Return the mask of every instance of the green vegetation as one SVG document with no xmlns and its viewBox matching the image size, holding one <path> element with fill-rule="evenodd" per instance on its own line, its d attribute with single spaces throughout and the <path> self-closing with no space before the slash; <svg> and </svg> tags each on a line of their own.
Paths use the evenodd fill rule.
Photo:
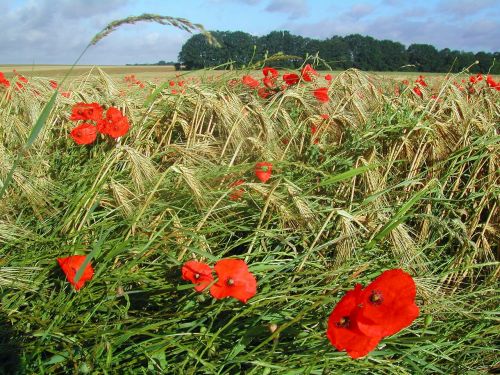
<svg viewBox="0 0 500 375">
<path fill-rule="evenodd" d="M 193 35 L 183 46 L 178 60 L 189 69 L 196 69 L 221 66 L 247 67 L 272 55 L 281 54 L 281 58 L 272 61 L 266 60 L 267 65 L 278 67 L 296 68 L 302 65 L 306 55 L 319 55 L 326 62 L 318 67 L 326 70 L 355 68 L 367 71 L 459 72 L 477 62 L 470 70 L 474 73 L 500 74 L 499 53 L 453 51 L 447 48 L 438 51 L 434 46 L 426 44 L 412 44 L 407 48 L 401 43 L 388 40 L 377 40 L 371 37 L 355 34 L 342 37 L 336 36 L 323 40 L 312 39 L 294 35 L 287 31 L 274 31 L 266 35 L 259 37 L 240 31 L 214 31 L 210 33 L 221 43 L 221 49 L 209 44 L 203 35 Z"/>
<path fill-rule="evenodd" d="M 58 95 L 43 127 L 29 149 L 24 146 L 53 91 L 45 79 L 31 78 L 26 90 L 9 89 L 0 99 L 0 180 L 4 182 L 17 155 L 21 156 L 11 184 L 0 201 L 0 368 L 7 373 L 73 373 L 342 374 L 489 373 L 498 367 L 498 299 L 499 92 L 488 88 L 469 95 L 452 84 L 463 77 L 434 77 L 423 90 L 423 100 L 396 80 L 347 70 L 332 79 L 329 103 L 319 105 L 310 91 L 317 83 L 297 85 L 264 101 L 243 85 L 229 85 L 232 78 L 240 79 L 243 73 L 233 72 L 214 77 L 198 73 L 194 80 L 185 75 L 185 93 L 172 95 L 170 86 L 148 82 L 145 89 L 129 87 L 100 71 L 74 79 L 64 89 L 73 93 L 69 98 Z M 408 271 L 416 279 L 421 315 L 412 326 L 385 340 L 365 359 L 353 360 L 331 347 L 325 335 L 327 317 L 343 293 L 357 282 L 365 284 L 386 269 L 400 267 Z M 218 301 L 197 292 L 179 276 L 182 263 L 193 258 L 211 263 L 226 256 L 245 259 L 258 280 L 258 294 L 245 305 L 233 299 Z M 81 101 L 120 107 L 132 122 L 129 134 L 116 142 L 102 139 L 90 146 L 77 146 L 68 135 L 74 124 L 68 120 L 73 103 Z M 92 254 L 96 276 L 78 292 L 74 292 L 59 268 L 55 258 L 76 254 Z M 252 173 L 257 161 L 272 161 L 274 176 L 264 185 Z M 229 200 L 231 182 L 245 178 L 242 200 Z M 401 95 L 394 95 L 394 84 L 401 88 Z"/>
</svg>

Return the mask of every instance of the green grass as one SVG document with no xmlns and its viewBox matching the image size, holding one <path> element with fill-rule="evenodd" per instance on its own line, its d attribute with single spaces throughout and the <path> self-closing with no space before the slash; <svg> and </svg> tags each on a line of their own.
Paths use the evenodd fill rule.
<svg viewBox="0 0 500 375">
<path fill-rule="evenodd" d="M 58 96 L 45 124 L 29 149 L 23 147 L 52 92 L 45 79 L 32 78 L 29 84 L 39 92 L 10 90 L 11 99 L 0 99 L 0 179 L 4 181 L 16 157 L 20 156 L 11 184 L 0 201 L 0 361 L 6 373 L 47 373 L 311 374 L 405 374 L 428 373 L 484 374 L 498 370 L 498 293 L 499 93 L 486 89 L 469 98 L 451 83 L 464 77 L 431 78 L 422 100 L 408 89 L 399 96 L 394 95 L 395 80 L 350 70 L 336 75 L 327 105 L 319 105 L 311 94 L 311 85 L 302 84 L 265 102 L 245 87 L 227 85 L 229 78 L 240 78 L 243 72 L 228 72 L 214 79 L 197 72 L 183 95 L 171 95 L 169 86 L 156 91 L 163 81 L 147 83 L 145 90 L 128 86 L 102 71 L 73 78 L 65 89 L 74 92 L 70 98 Z M 325 336 L 327 317 L 344 292 L 359 282 L 366 285 L 385 269 L 402 267 L 415 277 L 421 314 L 411 327 L 383 340 L 376 350 L 362 360 L 352 360 L 332 347 Z M 258 281 L 258 293 L 246 306 L 233 299 L 215 301 L 207 294 L 198 294 L 180 276 L 181 263 L 194 258 L 212 263 L 224 257 L 245 258 Z M 131 132 L 116 144 L 101 139 L 93 146 L 78 146 L 69 138 L 71 105 L 80 100 L 121 107 L 132 122 Z M 75 293 L 57 266 L 56 257 L 92 253 L 95 278 Z M 273 176 L 267 184 L 260 184 L 252 174 L 255 161 L 273 161 Z M 239 178 L 246 179 L 244 198 L 235 202 L 228 199 L 230 183 Z M 331 117 L 314 136 L 320 141 L 315 145 L 310 129 L 325 112 Z M 441 102 L 430 99 L 431 93 L 440 93 Z"/>
</svg>

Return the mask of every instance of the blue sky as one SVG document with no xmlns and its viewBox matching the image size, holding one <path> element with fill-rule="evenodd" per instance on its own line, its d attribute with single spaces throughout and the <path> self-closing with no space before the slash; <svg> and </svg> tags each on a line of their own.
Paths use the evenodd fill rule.
<svg viewBox="0 0 500 375">
<path fill-rule="evenodd" d="M 345 35 L 356 33 L 373 36 L 378 39 L 389 39 L 401 42 L 407 46 L 412 43 L 429 43 L 437 47 L 471 51 L 500 51 L 500 0 L 380 0 L 372 1 L 346 0 L 342 1 L 326 0 L 81 0 L 0 0 L 0 25 L 2 32 L 0 39 L 0 64 L 14 63 L 41 64 L 73 62 L 91 38 L 110 21 L 132 15 L 138 15 L 147 12 L 186 18 L 193 22 L 203 24 L 208 30 L 239 30 L 256 35 L 263 35 L 274 30 L 288 30 L 295 34 L 321 39 L 337 35 Z M 123 27 L 90 49 L 81 62 L 91 64 L 119 64 L 165 60 L 176 60 L 181 46 L 191 35 L 172 27 L 141 23 Z"/>
</svg>

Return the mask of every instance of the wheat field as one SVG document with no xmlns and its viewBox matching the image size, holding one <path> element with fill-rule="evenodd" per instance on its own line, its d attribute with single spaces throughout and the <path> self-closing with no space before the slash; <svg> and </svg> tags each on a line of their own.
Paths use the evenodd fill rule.
<svg viewBox="0 0 500 375">
<path fill-rule="evenodd" d="M 0 178 L 4 190 L 0 203 L 0 368 L 6 373 L 20 373 L 339 374 L 491 373 L 498 371 L 499 149 L 500 93 L 480 81 L 471 93 L 467 74 L 429 76 L 420 96 L 412 90 L 415 77 L 385 76 L 353 70 L 334 72 L 330 83 L 325 83 L 322 71 L 313 83 L 302 82 L 264 99 L 240 82 L 246 72 L 234 71 L 159 74 L 155 71 L 142 76 L 132 69 L 113 71 L 95 67 L 77 71 L 59 90 L 70 93 L 67 97 L 57 93 L 47 82 L 61 76 L 42 66 L 21 90 L 0 88 Z M 383 270 L 400 267 L 414 276 L 420 315 L 410 327 L 384 340 L 364 359 L 354 360 L 332 347 L 325 336 L 327 318 L 340 296 L 357 282 L 366 284 Z M 232 299 L 214 301 L 181 279 L 180 267 L 190 259 L 214 262 L 225 257 L 243 258 L 258 280 L 257 294 L 246 305 Z M 116 140 L 101 138 L 89 146 L 77 145 L 71 138 L 71 107 L 79 102 L 118 107 L 129 119 L 129 134 Z M 95 269 L 94 278 L 79 291 L 74 292 L 57 265 L 56 258 L 73 254 L 90 255 Z M 274 174 L 266 184 L 254 178 L 255 162 L 271 161 Z M 311 90 L 327 86 L 329 102 L 318 102 Z M 241 179 L 241 198 L 231 200 L 232 182 Z M 125 74 L 136 74 L 144 88 L 123 80 Z M 41 117 L 45 121 L 33 138 Z"/>
</svg>

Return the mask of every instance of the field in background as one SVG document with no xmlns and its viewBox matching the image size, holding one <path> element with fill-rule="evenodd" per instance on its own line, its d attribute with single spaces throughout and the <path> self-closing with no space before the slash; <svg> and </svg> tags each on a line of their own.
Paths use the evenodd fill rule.
<svg viewBox="0 0 500 375">
<path fill-rule="evenodd" d="M 498 371 L 499 255 L 499 152 L 500 94 L 483 81 L 460 88 L 464 74 L 445 81 L 445 75 L 428 76 L 419 96 L 414 90 L 417 73 L 368 74 L 354 70 L 336 73 L 330 85 L 322 74 L 310 83 L 302 82 L 265 99 L 241 83 L 243 72 L 192 72 L 179 78 L 163 67 L 105 67 L 89 75 L 90 67 L 81 67 L 63 89 L 69 96 L 58 95 L 46 124 L 31 148 L 24 151 L 6 195 L 0 201 L 0 370 L 24 373 L 331 374 L 485 374 Z M 402 267 L 416 279 L 420 316 L 410 327 L 386 339 L 364 359 L 353 360 L 332 348 L 325 335 L 327 317 L 342 295 L 358 282 L 365 285 L 385 269 Z M 0 178 L 3 182 L 53 91 L 47 79 L 62 77 L 61 67 L 41 67 L 31 76 L 31 67 L 15 67 L 30 80 L 21 88 L 0 89 Z M 181 279 L 180 268 L 185 261 L 196 258 L 212 264 L 223 257 L 245 258 L 258 281 L 258 294 L 245 305 L 233 299 L 214 301 L 208 294 L 195 293 L 191 285 Z M 68 136 L 76 124 L 69 119 L 73 104 L 83 101 L 119 107 L 132 123 L 128 134 L 116 141 L 101 136 L 93 145 L 79 146 Z M 55 260 L 73 254 L 92 254 L 96 275 L 78 293 L 71 289 Z M 265 184 L 255 179 L 254 166 L 259 161 L 273 162 L 273 177 Z M 328 86 L 329 102 L 318 102 L 312 90 Z M 241 199 L 231 199 L 232 183 L 243 179 Z M 132 73 L 144 82 L 144 87 L 124 82 L 124 76 Z"/>
<path fill-rule="evenodd" d="M 118 80 L 125 75 L 135 74 L 139 80 L 169 79 L 177 74 L 192 76 L 205 75 L 213 74 L 218 75 L 228 74 L 229 71 L 220 70 L 192 71 L 182 71 L 176 72 L 172 66 L 94 66 L 78 65 L 71 73 L 72 77 L 91 73 L 95 74 L 97 68 L 101 69 L 108 75 Z M 0 72 L 4 72 L 7 78 L 12 78 L 14 69 L 20 73 L 29 77 L 44 77 L 52 79 L 62 78 L 71 67 L 67 65 L 0 65 Z M 399 79 L 408 79 L 413 80 L 422 74 L 429 77 L 444 77 L 444 73 L 395 72 L 372 72 L 375 76 Z M 259 71 L 253 71 L 253 75 L 258 76 L 262 73 Z M 331 74 L 339 74 L 341 71 L 332 71 Z M 328 72 L 321 72 L 325 74 Z"/>
<path fill-rule="evenodd" d="M 78 65 L 70 74 L 72 77 L 91 73 L 94 74 L 98 67 L 108 75 L 116 79 L 126 75 L 134 74 L 145 80 L 156 78 L 162 78 L 174 76 L 175 71 L 173 66 L 94 66 Z M 47 77 L 52 79 L 62 78 L 69 70 L 71 66 L 67 65 L 0 65 L 0 71 L 5 73 L 8 78 L 12 78 L 14 69 L 20 73 L 29 77 Z"/>
</svg>

